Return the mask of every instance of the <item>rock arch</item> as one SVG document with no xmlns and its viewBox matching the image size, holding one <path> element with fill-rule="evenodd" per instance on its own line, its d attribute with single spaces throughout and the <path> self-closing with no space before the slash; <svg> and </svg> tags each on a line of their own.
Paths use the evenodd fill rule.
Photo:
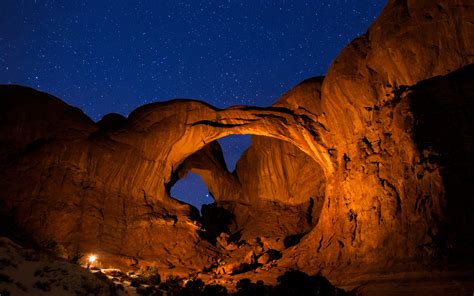
<svg viewBox="0 0 474 296">
<path fill-rule="evenodd" d="M 289 236 L 302 236 L 307 233 L 317 224 L 324 200 L 326 179 L 322 167 L 310 157 L 289 142 L 262 136 L 253 136 L 251 145 L 241 156 L 235 169 L 232 173 L 227 170 L 221 148 L 218 142 L 214 141 L 206 145 L 202 149 L 188 157 L 175 171 L 168 187 L 171 187 L 189 172 L 200 175 L 212 196 L 214 204 L 203 206 L 203 220 L 206 228 L 210 229 L 210 223 L 221 224 L 227 233 L 240 232 L 241 238 L 270 237 L 284 239 Z M 218 216 L 225 212 L 233 219 L 226 218 L 222 223 L 218 221 Z M 262 215 L 267 218 L 261 220 Z"/>
<path fill-rule="evenodd" d="M 53 238 L 73 252 L 100 251 L 112 260 L 133 258 L 132 263 L 152 261 L 163 266 L 188 266 L 195 270 L 209 265 L 220 250 L 199 238 L 199 226 L 189 219 L 190 208 L 168 197 L 165 186 L 184 159 L 217 138 L 233 133 L 264 135 L 291 142 L 320 164 L 327 180 L 326 198 L 318 225 L 299 245 L 284 251 L 281 265 L 313 273 L 321 270 L 338 280 L 349 281 L 353 274 L 399 268 L 423 267 L 424 263 L 434 263 L 435 259 L 472 258 L 472 216 L 465 209 L 472 209 L 472 121 L 472 108 L 473 44 L 472 27 L 473 11 L 467 0 L 451 1 L 416 1 L 390 0 L 380 17 L 365 35 L 353 41 L 336 59 L 324 80 L 305 82 L 271 108 L 237 107 L 221 110 L 200 102 L 179 100 L 140 107 L 127 118 L 110 116 L 97 125 L 79 111 L 53 97 L 28 89 L 12 86 L 1 86 L 0 115 L 0 165 L 1 217 L 14 219 L 17 224 L 38 240 Z M 448 110 L 446 114 L 457 132 L 439 124 L 439 109 Z M 441 132 L 431 134 L 419 119 L 435 125 Z M 445 141 L 459 143 L 462 149 L 446 148 Z"/>
<path fill-rule="evenodd" d="M 174 172 L 187 157 L 218 138 L 231 134 L 250 134 L 270 136 L 292 143 L 322 165 L 324 175 L 331 174 L 334 170 L 329 149 L 324 146 L 324 137 L 328 133 L 318 121 L 318 116 L 306 110 L 293 111 L 282 107 L 259 108 L 253 107 L 236 107 L 220 110 L 201 102 L 189 100 L 177 100 L 140 107 L 125 118 L 118 115 L 108 116 L 98 123 L 94 123 L 79 111 L 48 95 L 16 86 L 6 86 L 1 90 L 6 94 L 2 110 L 8 123 L 8 130 L 25 131 L 16 138 L 8 133 L 2 134 L 2 141 L 11 143 L 16 151 L 22 151 L 22 164 L 13 164 L 2 178 L 2 187 L 11 198 L 4 200 L 3 214 L 14 219 L 37 239 L 52 238 L 63 244 L 72 251 L 80 253 L 87 251 L 103 252 L 102 257 L 121 258 L 133 257 L 142 261 L 166 258 L 175 264 L 189 260 L 191 266 L 203 266 L 209 263 L 209 246 L 196 250 L 188 249 L 197 244 L 207 245 L 199 236 L 199 229 L 190 218 L 192 211 L 190 206 L 170 198 L 165 187 L 170 181 Z M 194 242 L 184 245 L 163 237 L 174 237 L 180 242 Z M 36 114 L 41 109 L 52 110 L 49 114 Z M 21 184 L 14 181 L 18 178 L 28 181 Z M 25 121 L 21 118 L 35 118 L 33 122 Z M 55 122 L 55 129 L 50 128 L 51 122 Z M 17 114 L 13 117 L 6 116 L 13 113 Z M 1 155 L 7 159 L 9 153 Z M 58 185 L 57 179 L 64 180 Z M 43 107 L 35 106 L 40 102 Z"/>
<path fill-rule="evenodd" d="M 162 195 L 166 195 L 162 190 L 171 180 L 173 173 L 186 158 L 199 150 L 208 143 L 231 134 L 249 134 L 270 137 L 286 141 L 294 145 L 304 152 L 321 165 L 326 176 L 332 174 L 335 169 L 331 154 L 331 149 L 324 144 L 324 138 L 329 132 L 318 122 L 318 116 L 307 111 L 300 110 L 296 112 L 292 110 L 280 107 L 261 108 L 241 106 L 220 110 L 198 101 L 186 100 L 176 100 L 168 102 L 152 104 L 141 107 L 132 113 L 128 119 L 127 133 L 122 129 L 110 132 L 108 136 L 117 141 L 125 143 L 133 139 L 134 149 L 140 151 L 148 159 L 156 159 L 161 160 L 150 167 L 141 167 L 136 170 L 147 170 L 142 175 L 151 176 L 158 171 L 160 178 L 145 181 L 142 185 L 134 184 L 134 188 L 141 188 L 148 192 L 158 192 Z"/>
</svg>

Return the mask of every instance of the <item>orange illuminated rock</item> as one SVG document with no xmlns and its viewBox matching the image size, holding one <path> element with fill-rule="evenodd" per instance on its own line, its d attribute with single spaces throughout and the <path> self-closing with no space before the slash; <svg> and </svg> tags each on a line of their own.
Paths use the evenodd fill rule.
<svg viewBox="0 0 474 296">
<path fill-rule="evenodd" d="M 327 270 L 381 270 L 400 264 L 407 269 L 409 263 L 433 262 L 433 257 L 444 260 L 452 259 L 470 249 L 472 230 L 466 225 L 472 225 L 473 217 L 460 208 L 472 208 L 472 185 L 465 178 L 472 164 L 468 151 L 472 151 L 472 124 L 467 115 L 472 109 L 472 78 L 472 66 L 442 78 L 431 78 L 437 75 L 444 75 L 474 62 L 474 31 L 472 26 L 474 11 L 468 1 L 389 1 L 382 14 L 365 35 L 358 38 L 345 48 L 332 64 L 323 83 L 320 107 L 323 115 L 319 121 L 330 131 L 323 135 L 323 142 L 333 150 L 336 172 L 327 177 L 325 203 L 316 228 L 285 256 L 299 268 L 312 271 L 318 265 Z"/>
<path fill-rule="evenodd" d="M 16 86 L 1 86 L 1 116 L 5 119 L 0 138 L 7 148 L 1 155 L 2 167 L 1 189 L 8 198 L 2 199 L 2 217 L 10 217 L 37 240 L 54 239 L 70 250 L 79 254 L 84 252 L 105 253 L 100 257 L 117 256 L 133 258 L 132 262 L 155 261 L 168 266 L 182 265 L 201 268 L 211 263 L 216 249 L 200 237 L 200 228 L 194 220 L 197 212 L 192 207 L 169 197 L 167 190 L 178 167 L 189 156 L 217 138 L 233 133 L 269 134 L 295 143 L 313 157 L 326 161 L 328 171 L 332 170 L 329 155 L 322 144 L 317 144 L 318 125 L 287 109 L 239 107 L 219 110 L 200 102 L 180 100 L 147 105 L 136 110 L 126 120 L 116 127 L 112 124 L 96 125 L 80 112 L 55 98 L 29 89 Z M 43 116 L 39 101 L 50 110 L 56 110 L 52 116 Z M 304 142 L 307 137 L 314 138 L 316 142 Z M 48 120 L 52 120 L 53 128 L 48 125 Z"/>
<path fill-rule="evenodd" d="M 430 270 L 434 266 L 451 267 L 451 262 L 472 268 L 473 248 L 473 140 L 474 50 L 473 8 L 469 1 L 399 1 L 391 0 L 367 33 L 350 43 L 333 62 L 325 78 L 314 78 L 301 83 L 268 108 L 239 106 L 221 110 L 198 101 L 178 100 L 141 106 L 128 116 L 108 115 L 96 124 L 80 111 L 49 95 L 19 86 L 0 86 L 0 215 L 3 221 L 2 229 L 11 229 L 11 223 L 38 242 L 53 239 L 74 255 L 97 254 L 103 264 L 138 267 L 155 266 L 179 274 L 214 270 L 226 275 L 252 270 L 254 276 L 272 280 L 287 269 L 298 269 L 311 274 L 320 273 L 347 287 L 377 279 L 382 272 Z M 204 208 L 201 221 L 196 209 L 169 196 L 170 187 L 190 170 L 200 174 L 217 202 Z M 227 171 L 217 139 L 232 134 L 253 134 L 252 145 L 239 161 L 235 173 Z M 271 248 L 283 252 L 270 261 L 266 255 Z M 266 269 L 255 269 L 255 260 L 260 260 Z M 251 251 L 253 255 L 248 264 L 241 263 Z"/>
</svg>

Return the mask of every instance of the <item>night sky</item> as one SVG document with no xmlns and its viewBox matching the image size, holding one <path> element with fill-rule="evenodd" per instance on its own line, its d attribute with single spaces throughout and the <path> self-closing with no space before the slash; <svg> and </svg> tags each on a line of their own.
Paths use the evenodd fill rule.
<svg viewBox="0 0 474 296">
<path fill-rule="evenodd" d="M 107 113 L 114 112 L 126 115 L 138 106 L 155 101 L 162 101 L 178 97 L 199 99 L 221 108 L 236 105 L 269 106 L 282 94 L 296 84 L 309 77 L 324 75 L 335 56 L 352 39 L 365 32 L 384 6 L 386 0 L 365 0 L 297 1 L 273 0 L 223 1 L 99 1 L 0 0 L 0 84 L 12 83 L 29 86 L 52 94 L 81 109 L 93 119 L 98 120 Z M 190 175 L 173 187 L 172 195 L 198 206 L 213 201 L 206 195 L 207 190 L 198 176 Z M 233 136 L 220 140 L 230 171 L 250 142 L 250 136 Z"/>
</svg>

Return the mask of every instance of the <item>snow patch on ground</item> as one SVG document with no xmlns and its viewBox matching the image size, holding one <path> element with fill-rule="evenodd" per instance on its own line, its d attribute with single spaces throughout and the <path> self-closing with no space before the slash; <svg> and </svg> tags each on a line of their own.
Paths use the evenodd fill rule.
<svg viewBox="0 0 474 296">
<path fill-rule="evenodd" d="M 111 282 L 101 273 L 92 273 L 88 270 L 76 264 L 71 263 L 64 260 L 56 259 L 47 254 L 30 249 L 23 248 L 5 237 L 0 237 L 0 296 L 15 295 L 135 295 L 134 291 L 130 290 L 129 287 L 124 288 Z"/>
</svg>

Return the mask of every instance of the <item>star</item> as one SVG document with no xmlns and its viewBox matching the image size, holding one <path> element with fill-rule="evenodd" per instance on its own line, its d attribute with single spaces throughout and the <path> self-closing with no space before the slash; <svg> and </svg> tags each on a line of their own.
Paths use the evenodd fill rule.
<svg viewBox="0 0 474 296">
<path fill-rule="evenodd" d="M 86 114 L 96 121 L 106 114 L 112 112 L 128 115 L 132 110 L 145 103 L 168 100 L 174 98 L 196 98 L 221 108 L 237 105 L 271 106 L 284 92 L 309 77 L 324 75 L 334 58 L 348 42 L 366 31 L 385 4 L 386 0 L 308 1 L 153 1 L 145 2 L 115 1 L 110 5 L 103 1 L 2 1 L 2 25 L 0 29 L 0 70 L 0 83 L 12 83 L 29 86 L 50 93 L 83 110 Z M 192 176 L 177 182 L 174 197 L 187 201 L 206 198 L 205 202 L 213 201 L 200 177 Z M 236 136 L 230 140 L 222 139 L 221 143 L 228 168 L 233 171 L 237 161 L 250 144 L 250 136 Z"/>
</svg>

